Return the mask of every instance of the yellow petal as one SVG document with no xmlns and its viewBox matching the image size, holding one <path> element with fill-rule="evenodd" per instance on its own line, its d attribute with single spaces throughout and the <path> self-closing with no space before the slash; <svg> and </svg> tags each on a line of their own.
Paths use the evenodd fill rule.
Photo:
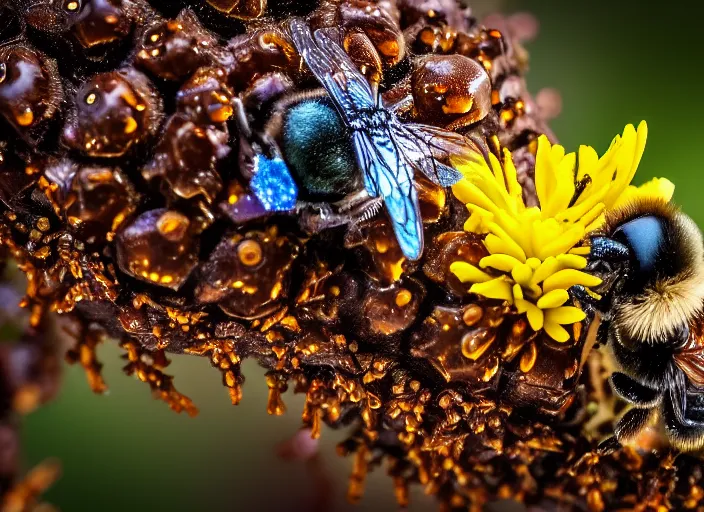
<svg viewBox="0 0 704 512">
<path fill-rule="evenodd" d="M 518 284 L 514 284 L 512 288 L 514 298 L 516 301 L 524 299 L 523 291 L 520 285 Z"/>
<path fill-rule="evenodd" d="M 566 331 L 563 327 L 556 323 L 545 321 L 543 328 L 547 334 L 557 342 L 564 343 L 570 340 L 570 336 L 567 330 Z"/>
<path fill-rule="evenodd" d="M 469 215 L 471 216 L 465 221 L 464 227 L 463 225 L 464 230 L 468 232 L 473 233 L 482 234 L 482 216 L 478 212 L 474 211 Z"/>
<path fill-rule="evenodd" d="M 530 285 L 533 275 L 533 271 L 529 265 L 522 263 L 512 268 L 511 274 L 515 282 L 522 286 L 527 287 Z"/>
<path fill-rule="evenodd" d="M 488 298 L 503 300 L 513 303 L 513 296 L 510 282 L 503 278 L 497 278 L 490 281 L 474 284 L 469 291 Z"/>
<path fill-rule="evenodd" d="M 537 303 L 537 307 L 541 309 L 545 309 L 556 308 L 563 305 L 569 298 L 569 294 L 566 290 L 562 289 L 556 289 L 558 290 L 553 290 L 547 293 L 538 299 Z"/>
<path fill-rule="evenodd" d="M 517 172 L 512 157 L 511 152 L 505 147 L 503 151 L 504 157 L 504 173 L 506 177 L 506 180 L 509 196 L 514 197 L 517 202 L 523 203 L 522 194 L 523 190 L 517 179 Z"/>
<path fill-rule="evenodd" d="M 593 183 L 595 172 L 598 162 L 599 157 L 595 149 L 589 146 L 583 145 L 579 147 L 578 156 L 579 165 L 578 166 L 577 181 L 580 181 L 585 175 L 589 175 Z M 579 203 L 582 196 L 576 201 Z"/>
<path fill-rule="evenodd" d="M 572 248 L 569 252 L 569 254 L 579 255 L 584 256 L 589 255 L 590 251 L 590 247 L 588 246 L 582 246 L 580 247 L 576 247 Z"/>
<path fill-rule="evenodd" d="M 481 259 L 479 263 L 481 268 L 491 267 L 504 272 L 511 272 L 516 267 L 523 264 L 520 261 L 512 256 L 504 254 L 492 254 Z"/>
<path fill-rule="evenodd" d="M 571 324 L 582 321 L 586 318 L 586 314 L 579 308 L 571 306 L 566 306 L 562 307 L 559 307 L 545 311 L 546 321 L 553 322 L 559 324 Z"/>
<path fill-rule="evenodd" d="M 587 258 L 570 252 L 570 254 L 560 254 L 556 256 L 556 258 L 562 269 L 570 268 L 577 269 L 584 269 L 587 265 Z M 586 254 L 589 254 L 588 247 Z"/>
<path fill-rule="evenodd" d="M 521 261 L 525 261 L 526 257 L 522 249 L 514 242 L 508 238 L 501 238 L 495 234 L 493 232 L 496 225 L 492 222 L 492 232 L 486 236 L 484 243 L 489 252 L 493 254 L 506 254 L 514 257 Z"/>
<path fill-rule="evenodd" d="M 546 293 L 552 290 L 559 289 L 567 289 L 575 285 L 582 285 L 588 287 L 593 287 L 598 285 L 602 282 L 599 278 L 574 269 L 565 269 L 557 272 L 546 279 L 543 283 L 543 292 Z"/>
<path fill-rule="evenodd" d="M 534 304 L 526 300 L 518 299 L 516 301 L 517 310 L 520 314 L 525 312 L 529 323 L 531 327 L 535 332 L 543 328 L 544 318 L 543 311 Z"/>
<path fill-rule="evenodd" d="M 474 266 L 466 262 L 461 261 L 457 261 L 450 264 L 450 271 L 457 276 L 459 280 L 463 283 L 467 282 L 478 283 L 486 282 L 491 280 L 493 277 Z"/>
<path fill-rule="evenodd" d="M 543 260 L 549 256 L 556 256 L 565 253 L 579 242 L 584 237 L 584 228 L 579 225 L 574 225 L 550 243 L 546 244 L 539 252 L 538 254 Z"/>
<path fill-rule="evenodd" d="M 555 257 L 550 256 L 544 260 L 542 264 L 535 271 L 533 277 L 533 283 L 538 284 L 545 280 L 548 277 L 560 270 L 560 265 Z"/>
</svg>

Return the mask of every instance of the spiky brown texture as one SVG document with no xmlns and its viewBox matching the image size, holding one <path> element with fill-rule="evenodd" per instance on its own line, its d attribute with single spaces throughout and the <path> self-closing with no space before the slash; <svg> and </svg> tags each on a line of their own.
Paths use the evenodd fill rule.
<svg viewBox="0 0 704 512">
<path fill-rule="evenodd" d="M 512 150 L 528 204 L 534 204 L 534 139 L 549 131 L 522 80 L 528 57 L 514 36 L 521 28 L 505 22 L 502 34 L 484 27 L 453 0 L 329 0 L 296 3 L 273 1 L 263 10 L 257 2 L 116 0 L 65 2 L 69 12 L 58 12 L 57 2 L 4 1 L 0 8 L 7 25 L 0 33 L 0 55 L 15 74 L 19 60 L 35 72 L 26 89 L 0 89 L 0 114 L 7 139 L 0 141 L 0 243 L 29 281 L 22 305 L 29 311 L 29 335 L 10 350 L 31 348 L 34 358 L 6 361 L 1 417 L 10 445 L 15 442 L 14 415 L 51 397 L 58 342 L 46 335 L 35 345 L 31 334 L 46 328 L 49 315 L 58 313 L 73 320 L 74 343 L 67 360 L 82 364 L 96 393 L 105 390 L 94 348 L 105 337 L 117 338 L 126 352 L 126 373 L 136 375 L 175 410 L 195 414 L 195 407 L 164 372 L 167 352 L 207 356 L 220 373 L 234 405 L 242 396 L 240 362 L 251 356 L 267 369 L 270 414 L 286 411 L 280 395 L 291 383 L 307 397 L 302 423 L 317 437 L 323 423 L 334 428 L 354 424 L 356 431 L 340 449 L 355 456 L 349 499 L 359 498 L 368 469 L 389 460 L 399 502 L 405 505 L 408 485 L 420 483 L 447 509 L 476 509 L 495 498 L 512 498 L 528 503 L 600 510 L 623 506 L 696 508 L 701 492 L 701 472 L 689 459 L 625 449 L 603 456 L 595 451 L 598 437 L 609 432 L 616 406 L 604 385 L 603 364 L 587 357 L 595 331 L 590 319 L 573 327 L 573 341 L 560 345 L 535 332 L 505 304 L 469 295 L 448 267 L 455 260 L 477 263 L 485 253 L 480 240 L 461 229 L 467 211 L 450 194 L 418 176 L 417 185 L 425 227 L 426 253 L 418 264 L 404 260 L 384 212 L 355 226 L 312 235 L 287 215 L 247 220 L 250 142 L 232 122 L 234 97 L 242 101 L 256 131 L 267 118 L 267 101 L 315 88 L 284 30 L 287 15 L 307 15 L 313 27 L 340 26 L 357 63 L 378 65 L 387 102 L 414 99 L 402 118 L 452 127 Z M 464 81 L 441 75 L 432 89 L 413 74 L 426 54 L 461 55 L 483 65 L 492 83 L 491 112 L 469 112 L 465 126 L 458 105 L 471 105 L 458 89 Z M 42 487 L 32 477 L 9 492 L 16 468 L 12 460 L 0 468 L 7 507 L 28 508 Z M 380 56 L 366 63 L 370 43 Z M 12 381 L 33 367 L 38 373 Z"/>
</svg>

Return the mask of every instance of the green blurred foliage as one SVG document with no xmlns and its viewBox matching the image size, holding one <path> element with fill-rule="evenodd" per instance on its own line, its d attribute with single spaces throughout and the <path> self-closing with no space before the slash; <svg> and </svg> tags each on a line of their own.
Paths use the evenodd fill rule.
<svg viewBox="0 0 704 512">
<path fill-rule="evenodd" d="M 111 394 L 98 397 L 89 392 L 81 369 L 68 367 L 59 399 L 27 417 L 22 431 L 27 468 L 50 456 L 61 458 L 65 474 L 46 498 L 64 511 L 150 511 L 309 510 L 317 489 L 304 464 L 277 460 L 275 447 L 298 429 L 302 397 L 285 396 L 290 413 L 278 418 L 266 417 L 266 388 L 261 371 L 251 362 L 243 368 L 248 379 L 242 404 L 232 407 L 217 372 L 203 359 L 176 357 L 169 373 L 175 374 L 177 387 L 196 401 L 202 412 L 195 419 L 173 413 L 162 403 L 152 401 L 147 386 L 121 375 L 118 349 L 113 344 L 99 349 Z M 541 25 L 538 39 L 526 45 L 532 55 L 528 83 L 534 94 L 544 87 L 554 87 L 562 93 L 563 113 L 552 124 L 559 139 L 571 151 L 586 143 L 602 152 L 626 124 L 648 120 L 649 139 L 636 183 L 640 183 L 654 176 L 665 176 L 676 182 L 675 200 L 701 224 L 704 220 L 699 155 L 704 140 L 701 57 L 699 18 L 689 7 L 636 0 L 575 2 L 553 0 L 529 1 L 503 1 L 504 12 L 530 11 L 538 17 Z M 344 433 L 323 431 L 323 462 L 336 510 L 395 510 L 390 480 L 379 469 L 371 476 L 364 501 L 356 509 L 344 503 L 344 493 L 351 460 L 335 456 L 334 446 Z M 436 510 L 433 502 L 414 489 L 411 510 Z"/>
</svg>

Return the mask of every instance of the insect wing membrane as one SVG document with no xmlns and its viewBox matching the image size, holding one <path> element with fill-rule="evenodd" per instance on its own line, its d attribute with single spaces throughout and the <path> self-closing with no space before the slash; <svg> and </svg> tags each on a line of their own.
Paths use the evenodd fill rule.
<svg viewBox="0 0 704 512">
<path fill-rule="evenodd" d="M 417 260 L 423 252 L 423 234 L 417 195 L 413 182 L 413 170 L 400 153 L 399 149 L 387 133 L 372 136 L 365 132 L 356 131 L 353 138 L 356 155 L 364 176 L 365 185 L 371 196 L 382 196 L 399 244 L 404 254 L 411 260 Z"/>
<path fill-rule="evenodd" d="M 470 153 L 482 154 L 481 150 L 473 141 L 458 133 L 423 124 L 409 123 L 403 127 L 419 140 L 419 145 L 425 144 L 434 159 L 446 159 L 451 155 L 460 155 Z M 436 176 L 428 176 L 434 181 L 444 186 L 452 186 L 462 178 L 462 174 L 455 169 L 436 161 L 434 165 Z"/>
<path fill-rule="evenodd" d="M 290 24 L 290 31 L 294 44 L 311 71 L 321 83 L 330 96 L 343 119 L 349 124 L 350 120 L 362 109 L 374 108 L 375 103 L 371 89 L 365 78 L 356 68 L 349 58 L 326 33 L 317 31 L 315 40 L 308 27 L 301 19 L 293 19 Z"/>
</svg>

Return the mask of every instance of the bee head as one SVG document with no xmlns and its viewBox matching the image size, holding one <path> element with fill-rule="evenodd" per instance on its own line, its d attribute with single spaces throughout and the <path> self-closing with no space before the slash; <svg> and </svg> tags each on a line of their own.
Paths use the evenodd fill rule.
<svg viewBox="0 0 704 512">
<path fill-rule="evenodd" d="M 608 214 L 605 227 L 592 237 L 591 266 L 600 268 L 610 295 L 616 318 L 633 339 L 652 342 L 665 341 L 684 329 L 694 315 L 701 310 L 704 299 L 704 252 L 701 232 L 692 220 L 671 204 L 659 200 L 645 199 L 635 201 Z"/>
</svg>

